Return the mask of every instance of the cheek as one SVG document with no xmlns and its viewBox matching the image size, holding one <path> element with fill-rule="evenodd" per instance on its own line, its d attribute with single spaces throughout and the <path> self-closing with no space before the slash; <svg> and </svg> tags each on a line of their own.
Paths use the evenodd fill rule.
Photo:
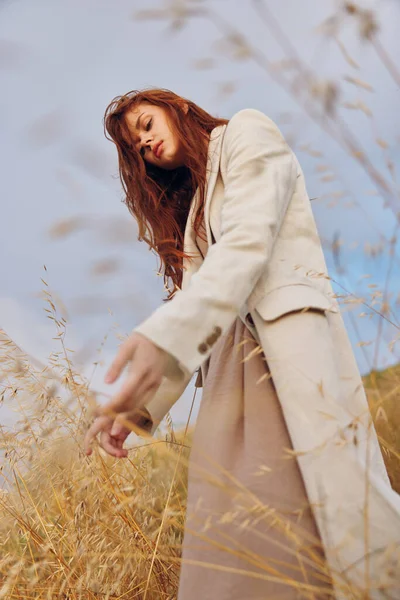
<svg viewBox="0 0 400 600">
<path fill-rule="evenodd" d="M 180 148 L 180 144 L 179 137 L 178 139 L 175 135 L 171 135 L 170 139 L 170 143 L 171 153 L 175 154 L 174 155 L 178 153 Z"/>
<path fill-rule="evenodd" d="M 162 140 L 163 138 L 166 143 L 168 143 L 169 149 L 177 148 L 176 147 L 176 137 L 173 132 L 169 127 L 167 127 L 164 132 L 164 136 L 161 136 Z"/>
</svg>

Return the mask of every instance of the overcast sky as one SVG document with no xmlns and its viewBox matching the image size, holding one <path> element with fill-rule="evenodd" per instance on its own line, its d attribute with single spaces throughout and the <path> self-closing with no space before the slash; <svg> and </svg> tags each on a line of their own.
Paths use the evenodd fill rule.
<svg viewBox="0 0 400 600">
<path fill-rule="evenodd" d="M 114 146 L 104 138 L 102 120 L 106 105 L 117 95 L 148 86 L 166 87 L 196 102 L 215 115 L 228 118 L 244 107 L 260 108 L 277 122 L 295 151 L 305 172 L 308 188 L 331 276 L 353 293 L 371 293 L 384 284 L 390 263 L 388 252 L 373 261 L 364 254 L 365 244 L 377 244 L 381 236 L 392 237 L 396 220 L 364 171 L 303 112 L 294 99 L 253 61 L 233 61 L 221 41 L 221 31 L 206 19 L 195 19 L 172 33 L 166 20 L 139 20 L 132 18 L 140 9 L 159 9 L 172 3 L 125 0 L 18 0 L 0 3 L 0 132 L 2 197 L 0 206 L 1 232 L 0 324 L 19 346 L 43 361 L 56 346 L 55 331 L 43 310 L 46 306 L 41 296 L 43 276 L 68 319 L 68 342 L 88 372 L 104 335 L 112 329 L 103 352 L 105 364 L 97 373 L 93 385 L 103 390 L 102 376 L 117 347 L 116 332 L 127 333 L 159 305 L 163 292 L 161 278 L 156 276 L 157 260 L 144 244 L 137 243 L 137 227 L 123 204 Z M 374 113 L 371 119 L 361 111 L 340 108 L 340 115 L 370 156 L 372 163 L 389 177 L 384 157 L 398 163 L 400 139 L 398 110 L 400 91 L 371 46 L 360 41 L 353 20 L 345 21 L 339 38 L 359 68 L 351 67 L 337 43 L 321 34 L 317 27 L 335 12 L 338 3 L 328 0 L 270 0 L 267 4 L 297 52 L 320 77 L 340 83 L 340 103 L 364 103 Z M 282 51 L 249 2 L 230 0 L 190 1 L 190 7 L 207 6 L 240 30 L 272 61 L 282 60 Z M 392 58 L 399 57 L 400 3 L 396 0 L 364 2 L 364 6 L 377 10 L 381 29 L 380 42 Z M 374 357 L 374 345 L 358 348 L 359 339 L 343 307 L 344 316 L 362 373 L 368 371 Z M 363 341 L 375 339 L 378 318 L 357 318 L 358 308 L 354 313 Z M 329 246 L 336 235 L 342 240 L 341 255 L 345 273 L 337 273 Z M 398 292 L 400 250 L 397 246 L 390 274 L 390 290 L 395 298 Z M 186 417 L 193 386 L 172 412 L 178 422 Z M 393 356 L 383 344 L 378 357 L 380 367 L 399 360 L 400 351 Z M 346 81 L 345 76 L 358 78 L 372 85 L 372 91 Z M 329 164 L 336 178 L 328 183 L 321 179 L 329 173 L 317 169 Z M 347 192 L 333 207 L 328 192 Z M 0 408 L 0 421 L 8 423 L 13 420 L 6 408 Z M 301 148 L 306 145 L 323 154 L 317 158 Z M 396 333 L 395 328 L 384 329 L 387 343 Z M 384 151 L 375 141 L 379 136 L 389 147 Z M 71 234 L 59 236 L 69 229 L 58 224 L 69 221 Z"/>
</svg>

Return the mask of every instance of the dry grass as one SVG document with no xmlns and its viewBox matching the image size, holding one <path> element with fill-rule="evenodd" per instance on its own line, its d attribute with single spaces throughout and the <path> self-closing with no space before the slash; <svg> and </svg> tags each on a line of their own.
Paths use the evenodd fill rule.
<svg viewBox="0 0 400 600">
<path fill-rule="evenodd" d="M 381 371 L 373 371 L 363 379 L 375 425 L 379 438 L 385 462 L 393 488 L 400 494 L 400 406 L 398 401 L 398 397 L 400 386 L 400 365 L 396 365 Z"/>
<path fill-rule="evenodd" d="M 64 344 L 65 322 L 58 318 L 50 294 L 48 294 L 49 313 L 58 329 L 61 351 L 51 356 L 47 368 L 38 370 L 2 331 L 0 356 L 4 399 L 18 403 L 21 417 L 14 432 L 2 431 L 2 444 L 5 454 L 2 472 L 7 491 L 0 492 L 0 520 L 1 540 L 0 567 L 0 599 L 93 598 L 160 600 L 176 598 L 185 515 L 187 487 L 187 467 L 192 433 L 172 432 L 160 439 L 130 438 L 129 458 L 123 460 L 113 459 L 98 448 L 91 457 L 84 456 L 82 442 L 87 426 L 87 407 L 94 398 L 88 384 L 74 369 L 69 353 Z M 382 372 L 373 372 L 364 380 L 393 487 L 400 492 L 400 412 L 396 402 L 400 368 L 394 367 Z M 240 517 L 248 522 L 253 518 L 250 512 Z M 267 578 L 271 567 L 264 565 Z M 348 597 L 362 599 L 356 594 Z"/>
<path fill-rule="evenodd" d="M 1 444 L 4 454 L 0 500 L 0 598 L 18 599 L 23 598 L 130 598 L 166 599 L 175 597 L 180 566 L 174 561 L 180 554 L 185 506 L 188 442 L 190 434 L 185 441 L 180 434 L 174 434 L 174 442 L 165 439 L 148 441 L 132 437 L 129 458 L 117 461 L 98 448 L 90 458 L 84 455 L 82 443 L 87 427 L 87 410 L 94 397 L 88 385 L 73 368 L 69 350 L 64 346 L 65 320 L 58 318 L 51 296 L 47 294 L 49 316 L 57 326 L 61 352 L 52 355 L 44 369 L 35 368 L 21 350 L 1 330 L 0 369 L 3 391 L 2 398 L 22 415 L 13 432 L 2 429 Z"/>
<path fill-rule="evenodd" d="M 30 462 L 30 471 L 23 474 L 15 463 L 12 469 L 14 488 L 12 493 L 4 494 L 0 501 L 2 547 L 0 573 L 2 583 L 0 598 L 144 598 L 147 589 L 147 598 L 173 598 L 178 579 L 178 568 L 172 559 L 179 556 L 184 510 L 182 503 L 185 496 L 185 469 L 180 471 L 173 484 L 168 515 L 163 512 L 172 481 L 172 462 L 163 457 L 156 446 L 132 448 L 128 459 L 119 461 L 98 453 L 94 459 L 86 459 L 75 441 L 65 436 L 58 436 L 41 442 Z M 161 524 L 163 533 L 158 541 Z"/>
</svg>

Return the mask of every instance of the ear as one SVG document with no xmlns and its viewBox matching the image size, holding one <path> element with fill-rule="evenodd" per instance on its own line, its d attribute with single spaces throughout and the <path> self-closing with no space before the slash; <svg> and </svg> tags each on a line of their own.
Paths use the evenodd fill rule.
<svg viewBox="0 0 400 600">
<path fill-rule="evenodd" d="M 189 110 L 189 106 L 187 102 L 184 102 L 182 106 L 182 108 L 185 114 L 187 114 L 188 110 Z"/>
</svg>

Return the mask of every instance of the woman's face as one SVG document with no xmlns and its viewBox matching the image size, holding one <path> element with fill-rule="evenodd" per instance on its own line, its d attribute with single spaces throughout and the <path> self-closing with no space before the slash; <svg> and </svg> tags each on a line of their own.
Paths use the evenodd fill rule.
<svg viewBox="0 0 400 600">
<path fill-rule="evenodd" d="M 179 140 L 175 133 L 171 130 L 165 109 L 158 106 L 143 102 L 139 104 L 130 111 L 126 113 L 126 122 L 131 133 L 134 143 L 146 162 L 153 164 L 165 170 L 172 170 L 184 165 L 185 161 L 184 153 Z"/>
</svg>

